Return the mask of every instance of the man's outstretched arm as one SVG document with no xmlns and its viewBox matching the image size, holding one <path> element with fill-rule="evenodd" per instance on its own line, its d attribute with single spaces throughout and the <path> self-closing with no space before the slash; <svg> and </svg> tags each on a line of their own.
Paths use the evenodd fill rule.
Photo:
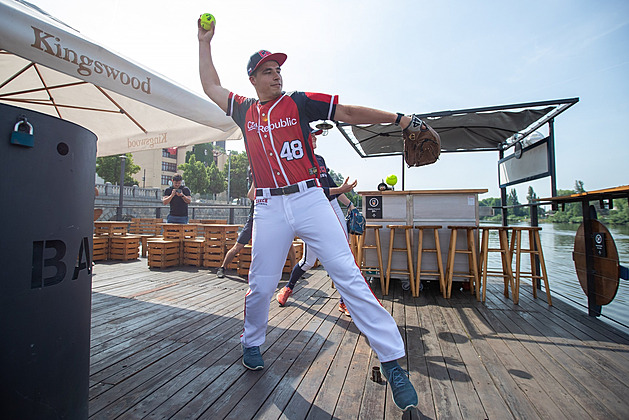
<svg viewBox="0 0 629 420">
<path fill-rule="evenodd" d="M 346 105 L 338 104 L 335 111 L 334 120 L 352 124 L 367 124 L 390 123 L 395 123 L 398 116 L 396 113 L 387 112 L 371 108 L 354 105 Z M 404 128 L 408 127 L 411 121 L 411 116 L 402 116 L 399 123 L 400 127 Z"/>
<path fill-rule="evenodd" d="M 211 41 L 214 35 L 215 27 L 215 23 L 213 23 L 210 30 L 206 30 L 201 27 L 199 18 L 198 23 L 199 57 L 199 69 L 202 86 L 204 91 L 212 101 L 216 103 L 223 111 L 227 112 L 229 91 L 221 86 L 220 80 L 214 65 L 211 52 Z"/>
</svg>

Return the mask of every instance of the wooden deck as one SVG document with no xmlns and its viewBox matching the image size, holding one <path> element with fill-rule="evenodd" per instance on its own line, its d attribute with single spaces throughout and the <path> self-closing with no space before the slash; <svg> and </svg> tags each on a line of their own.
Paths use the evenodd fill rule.
<svg viewBox="0 0 629 420">
<path fill-rule="evenodd" d="M 393 404 L 387 384 L 371 382 L 371 367 L 380 365 L 354 323 L 338 311 L 338 296 L 324 270 L 313 270 L 299 283 L 288 307 L 282 308 L 272 301 L 267 341 L 262 348 L 266 369 L 253 373 L 242 366 L 239 338 L 243 320 L 243 299 L 247 286 L 246 281 L 232 273 L 218 280 L 215 271 L 191 266 L 149 271 L 145 258 L 136 261 L 99 263 L 94 267 L 93 286 L 89 417 L 99 419 L 224 419 L 351 419 L 439 418 L 444 419 L 627 419 L 629 408 L 629 336 L 589 317 L 553 296 L 554 307 L 548 308 L 543 297 L 533 301 L 529 286 L 522 289 L 519 307 L 503 297 L 499 283 L 490 283 L 486 304 L 480 304 L 467 292 L 453 290 L 451 300 L 442 299 L 437 290 L 424 290 L 419 298 L 413 298 L 395 282 L 392 293 L 381 301 L 396 319 L 407 345 L 407 366 L 419 396 L 419 410 L 404 414 Z M 374 281 L 374 292 L 381 297 L 379 286 Z"/>
</svg>

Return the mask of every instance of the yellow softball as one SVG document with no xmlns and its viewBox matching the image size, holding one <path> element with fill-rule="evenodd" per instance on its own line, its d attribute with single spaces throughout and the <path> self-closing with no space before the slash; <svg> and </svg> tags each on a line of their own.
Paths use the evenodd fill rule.
<svg viewBox="0 0 629 420">
<path fill-rule="evenodd" d="M 386 181 L 387 184 L 393 186 L 397 183 L 397 176 L 393 174 L 387 176 Z"/>
<path fill-rule="evenodd" d="M 200 16 L 201 24 L 202 28 L 206 30 L 210 30 L 211 28 L 212 23 L 216 24 L 216 20 L 214 16 L 209 13 L 205 13 Z"/>
</svg>

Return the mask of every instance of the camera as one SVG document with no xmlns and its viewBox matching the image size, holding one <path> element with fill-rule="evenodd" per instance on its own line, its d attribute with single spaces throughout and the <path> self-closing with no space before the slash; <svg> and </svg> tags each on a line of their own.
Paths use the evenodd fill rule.
<svg viewBox="0 0 629 420">
<path fill-rule="evenodd" d="M 179 188 L 179 189 L 174 190 L 178 193 L 182 193 L 182 189 Z"/>
</svg>

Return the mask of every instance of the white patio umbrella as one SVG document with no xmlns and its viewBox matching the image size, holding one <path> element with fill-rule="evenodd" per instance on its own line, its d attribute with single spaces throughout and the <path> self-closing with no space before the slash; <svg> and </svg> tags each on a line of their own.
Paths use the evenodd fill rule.
<svg viewBox="0 0 629 420">
<path fill-rule="evenodd" d="M 85 127 L 97 135 L 97 156 L 105 156 L 156 148 L 168 148 L 215 141 L 241 139 L 240 129 L 215 104 L 146 68 L 102 47 L 28 2 L 17 0 L 0 0 L 0 102 L 49 114 Z"/>
</svg>

